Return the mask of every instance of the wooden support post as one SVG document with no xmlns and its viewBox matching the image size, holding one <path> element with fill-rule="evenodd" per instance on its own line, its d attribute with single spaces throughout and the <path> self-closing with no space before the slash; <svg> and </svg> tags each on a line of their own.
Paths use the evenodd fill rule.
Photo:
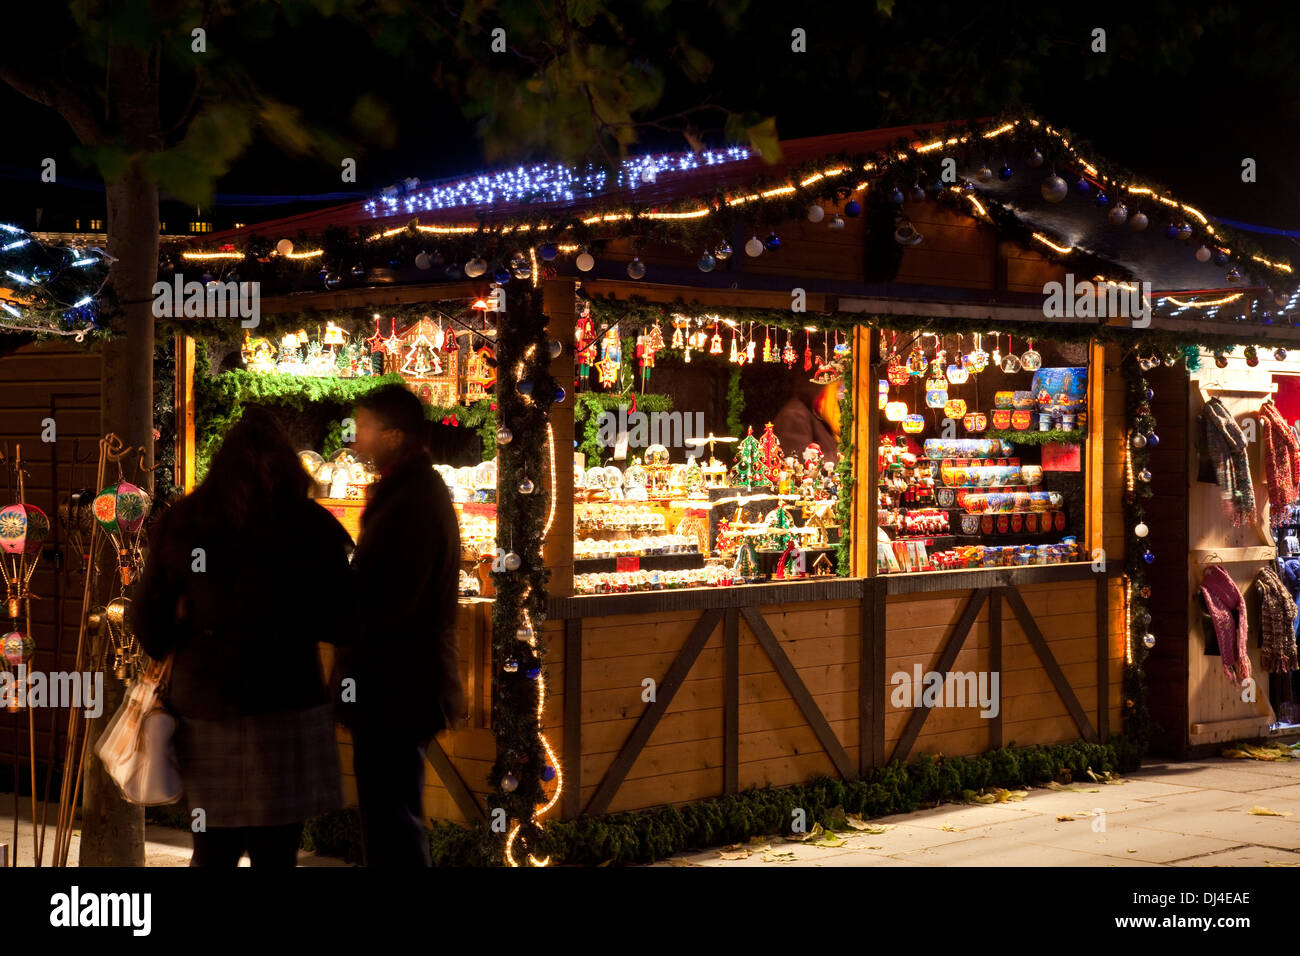
<svg viewBox="0 0 1300 956">
<path fill-rule="evenodd" d="M 990 591 L 989 604 L 989 671 L 998 675 L 998 698 L 996 702 L 997 711 L 990 721 L 990 749 L 997 749 L 1003 747 L 1003 721 L 1002 706 L 1003 702 L 1002 685 L 1003 651 L 1002 614 L 1002 588 L 995 588 Z"/>
<path fill-rule="evenodd" d="M 188 494 L 197 485 L 195 437 L 194 375 L 196 360 L 196 340 L 191 336 L 178 334 L 175 338 L 175 372 L 174 395 L 176 441 L 176 473 L 173 477 L 173 482 Z"/>
<path fill-rule="evenodd" d="M 563 819 L 571 820 L 580 815 L 582 809 L 581 800 L 582 775 L 581 764 L 582 736 L 582 618 L 569 618 L 564 621 L 565 633 L 563 693 L 564 697 L 564 718 L 561 755 L 566 784 L 562 797 L 561 812 Z"/>
<path fill-rule="evenodd" d="M 854 404 L 853 441 L 855 454 L 852 511 L 852 575 L 860 577 L 872 577 L 876 574 L 875 543 L 878 516 L 876 507 L 877 493 L 876 449 L 878 444 L 878 424 L 877 405 L 879 393 L 878 379 L 873 368 L 875 356 L 879 350 L 880 330 L 859 325 L 854 329 L 853 348 L 853 376 Z"/>
<path fill-rule="evenodd" d="M 739 628 L 739 610 L 732 608 L 724 612 L 724 731 L 723 788 L 725 794 L 735 794 L 738 789 L 739 714 L 739 672 L 740 668 L 738 640 Z"/>
<path fill-rule="evenodd" d="M 574 366 L 575 288 L 573 279 L 545 279 L 543 287 L 543 310 L 548 318 L 548 335 L 562 346 L 560 355 L 551 361 L 550 372 L 566 393 L 565 401 L 552 406 L 551 419 L 555 471 L 553 488 L 549 473 L 543 480 L 543 486 L 554 503 L 554 514 L 550 529 L 543 543 L 544 564 L 552 572 L 547 591 L 554 596 L 568 596 L 573 594 L 573 535 L 574 531 L 573 498 L 573 445 L 575 428 L 574 419 Z"/>
<path fill-rule="evenodd" d="M 1105 346 L 1094 338 L 1089 345 L 1089 373 L 1088 400 L 1089 422 L 1086 446 L 1086 497 L 1087 503 L 1085 534 L 1090 559 L 1095 559 L 1097 552 L 1104 547 L 1103 510 L 1105 502 L 1104 487 L 1104 474 L 1106 441 L 1105 432 Z M 1113 555 L 1112 560 L 1121 561 L 1123 556 Z"/>
<path fill-rule="evenodd" d="M 1098 706 L 1097 727 L 1098 741 L 1104 743 L 1110 735 L 1109 722 L 1109 612 L 1108 601 L 1109 579 L 1105 574 L 1097 574 L 1095 586 L 1095 618 L 1097 658 L 1097 688 Z"/>
</svg>

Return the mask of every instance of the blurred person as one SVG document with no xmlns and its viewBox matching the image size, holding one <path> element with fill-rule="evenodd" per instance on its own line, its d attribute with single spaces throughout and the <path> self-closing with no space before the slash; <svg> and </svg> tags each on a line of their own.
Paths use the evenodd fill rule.
<svg viewBox="0 0 1300 956">
<path fill-rule="evenodd" d="M 351 731 L 366 866 L 431 866 L 431 857 L 423 810 L 425 752 L 436 733 L 455 726 L 465 712 L 456 636 L 460 558 L 458 521 L 450 493 L 436 470 L 426 443 L 428 430 L 421 401 L 405 387 L 391 384 L 366 395 L 357 402 L 355 452 L 373 463 L 382 477 L 370 486 L 352 566 L 354 592 L 363 602 L 354 643 L 340 652 L 332 685 L 351 677 L 351 685 L 338 687 L 339 717 Z"/>
<path fill-rule="evenodd" d="M 246 852 L 253 867 L 295 867 L 304 820 L 342 806 L 339 758 L 332 715 L 316 644 L 350 633 L 353 617 L 348 562 L 351 537 L 330 513 L 308 498 L 310 479 L 280 425 L 267 412 L 250 406 L 228 434 L 213 459 L 206 479 L 193 493 L 171 505 L 152 530 L 146 567 L 131 613 L 135 634 L 145 652 L 155 660 L 174 655 L 165 700 L 178 721 L 174 741 L 188 807 L 204 811 L 205 829 L 193 833 L 192 866 L 234 867 Z"/>
</svg>

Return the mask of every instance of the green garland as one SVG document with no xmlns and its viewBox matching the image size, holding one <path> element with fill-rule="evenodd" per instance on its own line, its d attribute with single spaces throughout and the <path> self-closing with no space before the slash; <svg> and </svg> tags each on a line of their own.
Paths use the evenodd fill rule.
<svg viewBox="0 0 1300 956">
<path fill-rule="evenodd" d="M 1126 584 L 1131 593 L 1128 621 L 1132 660 L 1125 665 L 1123 679 L 1123 712 L 1125 733 L 1131 736 L 1145 749 L 1152 733 L 1143 665 L 1150 652 L 1141 639 L 1153 622 L 1147 602 L 1149 598 L 1148 565 L 1142 556 L 1149 548 L 1149 541 L 1138 538 L 1134 530 L 1145 518 L 1145 501 L 1153 497 L 1153 481 L 1142 481 L 1139 476 L 1149 467 L 1149 449 L 1144 446 L 1139 448 L 1132 445 L 1132 436 L 1138 433 L 1148 436 L 1156 431 L 1156 422 L 1147 397 L 1149 387 L 1135 354 L 1130 353 L 1123 359 L 1122 368 L 1126 383 L 1126 403 L 1129 431 L 1124 438 L 1131 454 L 1133 490 L 1124 492 L 1124 512 L 1126 547 L 1124 561 Z"/>
<path fill-rule="evenodd" d="M 576 450 L 584 454 L 587 467 L 592 467 L 604 461 L 605 447 L 600 441 L 601 419 L 604 412 L 617 410 L 623 406 L 630 406 L 634 396 L 621 393 L 606 393 L 582 392 L 576 398 L 574 406 L 575 432 L 581 435 L 581 440 Z M 647 413 L 664 412 L 673 410 L 672 396 L 652 393 L 634 395 L 637 411 Z"/>
<path fill-rule="evenodd" d="M 492 722 L 497 752 L 489 780 L 494 789 L 489 798 L 489 818 L 500 808 L 508 822 L 506 832 L 493 828 L 490 837 L 494 859 L 504 857 L 508 832 L 519 829 L 511 848 L 515 861 L 524 862 L 530 855 L 545 856 L 538 850 L 541 831 L 534 814 L 546 800 L 543 774 L 549 759 L 543 747 L 539 717 L 540 676 L 545 665 L 545 643 L 541 637 L 547 602 L 546 584 L 550 574 L 541 558 L 542 534 L 549 506 L 542 486 L 548 457 L 546 450 L 549 418 L 559 385 L 549 371 L 549 357 L 539 361 L 529 356 L 549 356 L 549 338 L 540 289 L 516 280 L 508 289 L 509 312 L 497 341 L 499 421 L 513 436 L 499 447 L 497 546 L 502 555 L 516 555 L 520 563 L 517 571 L 503 565 L 495 574 L 496 595 L 492 611 Z M 518 367 L 532 384 L 529 400 L 518 391 Z M 556 449 L 557 466 L 569 467 L 568 449 Z M 526 476 L 536 489 L 528 495 L 519 490 Z"/>
<path fill-rule="evenodd" d="M 794 809 L 803 809 L 808 823 L 845 831 L 844 813 L 858 813 L 867 818 L 912 811 L 946 801 L 970 801 L 978 792 L 997 787 L 1012 789 L 1052 782 L 1090 779 L 1088 773 L 1124 773 L 1139 766 L 1140 752 L 1132 740 L 1118 735 L 1103 745 L 1083 742 L 1052 746 L 1008 747 L 969 757 L 923 756 L 907 764 L 894 763 L 850 782 L 818 777 L 801 785 L 755 789 L 687 804 L 552 823 L 543 831 L 542 848 L 553 864 L 592 865 L 648 863 L 677 854 L 778 834 L 789 835 Z M 429 834 L 434 866 L 456 867 L 500 865 L 487 827 L 436 822 Z M 354 862 L 361 860 L 359 824 L 354 810 L 343 810 L 311 819 L 304 830 L 302 848 Z M 157 812 L 171 808 L 148 808 L 150 821 L 188 829 L 188 817 Z"/>
<path fill-rule="evenodd" d="M 1086 429 L 1073 429 L 1069 430 L 1055 429 L 1044 431 L 1001 429 L 989 429 L 980 436 L 990 439 L 999 439 L 1016 445 L 1029 446 L 1040 446 L 1044 444 L 1065 443 L 1081 443 L 1086 435 Z"/>
<path fill-rule="evenodd" d="M 843 392 L 840 399 L 840 428 L 838 444 L 839 456 L 836 465 L 838 496 L 836 504 L 836 514 L 840 529 L 840 540 L 837 547 L 837 564 L 839 575 L 852 576 L 852 539 L 853 493 L 855 486 L 853 429 L 854 425 L 853 354 L 851 350 L 846 353 L 843 365 Z M 875 507 L 876 502 L 859 502 L 859 507 Z M 868 569 L 859 569 L 859 575 L 865 576 Z M 875 450 L 869 448 L 866 452 L 875 455 Z M 874 560 L 874 553 L 868 555 L 868 560 Z"/>
<path fill-rule="evenodd" d="M 737 367 L 731 370 L 728 382 L 727 399 L 726 434 L 738 437 L 742 435 L 745 405 L 745 400 L 741 380 L 741 369 Z"/>
</svg>

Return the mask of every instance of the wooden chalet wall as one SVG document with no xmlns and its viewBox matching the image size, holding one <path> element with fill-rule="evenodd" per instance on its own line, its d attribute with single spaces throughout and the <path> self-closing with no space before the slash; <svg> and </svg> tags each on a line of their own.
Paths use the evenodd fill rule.
<svg viewBox="0 0 1300 956">
<path fill-rule="evenodd" d="M 58 523 L 58 506 L 72 489 L 94 485 L 100 430 L 101 355 L 81 346 L 58 343 L 27 345 L 0 357 L 0 447 L 11 457 L 19 443 L 27 474 L 25 481 L 26 500 L 45 511 L 53 526 L 46 546 L 57 545 L 63 556 L 62 570 L 47 556 L 42 559 L 30 583 L 33 594 L 31 635 L 37 644 L 32 667 L 47 671 L 70 670 L 74 667 L 84 579 L 82 558 L 70 550 L 65 529 Z M 66 736 L 67 709 L 39 708 L 35 711 L 35 750 L 38 767 L 61 764 Z M 0 708 L 0 786 L 7 787 L 12 777 L 12 756 L 16 746 L 22 759 L 22 781 L 27 782 L 28 722 L 27 712 L 9 713 Z M 10 485 L 12 473 L 8 460 L 0 468 L 0 486 L 7 501 L 16 499 L 16 489 Z M 55 419 L 56 441 L 41 442 L 44 418 Z M 43 786 L 43 775 L 38 770 L 38 786 Z M 74 470 L 73 462 L 89 459 Z"/>
</svg>

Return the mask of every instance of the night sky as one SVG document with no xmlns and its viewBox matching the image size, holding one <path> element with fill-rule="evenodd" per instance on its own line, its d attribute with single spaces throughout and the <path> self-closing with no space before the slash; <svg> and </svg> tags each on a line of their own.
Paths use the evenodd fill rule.
<svg viewBox="0 0 1300 956">
<path fill-rule="evenodd" d="M 1300 140 L 1300 75 L 1293 66 L 1300 25 L 1298 4 L 1118 3 L 1113 14 L 1098 6 L 1007 3 L 899 3 L 887 18 L 870 5 L 754 3 L 727 29 L 710 3 L 678 4 L 692 40 L 714 58 L 713 77 L 701 87 L 670 78 L 660 114 L 707 101 L 759 115 L 775 115 L 780 136 L 789 138 L 995 114 L 1001 109 L 1029 108 L 1092 145 L 1092 151 L 1149 177 L 1216 216 L 1300 230 L 1300 192 L 1294 155 Z M 310 117 L 327 123 L 361 92 L 372 92 L 387 102 L 393 118 L 391 145 L 373 144 L 361 155 L 357 185 L 339 183 L 337 158 L 286 159 L 271 145 L 258 142 L 218 185 L 220 194 L 372 193 L 401 177 L 414 175 L 426 180 L 480 170 L 483 165 L 473 123 L 430 79 L 436 51 L 403 63 L 378 54 L 349 31 L 326 28 L 250 48 L 268 90 L 300 101 Z M 72 180 L 95 181 L 97 175 L 72 159 L 73 136 L 58 117 L 0 84 L 0 106 L 6 118 L 6 148 L 0 156 L 0 212 L 6 221 L 36 228 L 36 209 L 43 209 L 42 228 L 70 228 L 72 216 L 102 215 L 102 193 L 73 188 Z M 223 203 L 203 216 L 222 226 L 276 218 L 308 207 L 288 203 L 242 207 Z M 44 156 L 56 156 L 63 182 L 55 186 L 35 181 Z M 643 139 L 644 148 L 685 148 L 681 138 L 656 133 Z M 1093 27 L 1107 29 L 1108 54 L 1088 50 Z M 807 29 L 808 53 L 790 53 L 790 30 Z M 1258 160 L 1258 182 L 1241 183 L 1241 159 Z M 173 233 L 190 210 L 164 205 Z M 1105 75 L 1088 75 L 1107 56 Z M 707 130 L 720 143 L 720 128 Z"/>
</svg>

